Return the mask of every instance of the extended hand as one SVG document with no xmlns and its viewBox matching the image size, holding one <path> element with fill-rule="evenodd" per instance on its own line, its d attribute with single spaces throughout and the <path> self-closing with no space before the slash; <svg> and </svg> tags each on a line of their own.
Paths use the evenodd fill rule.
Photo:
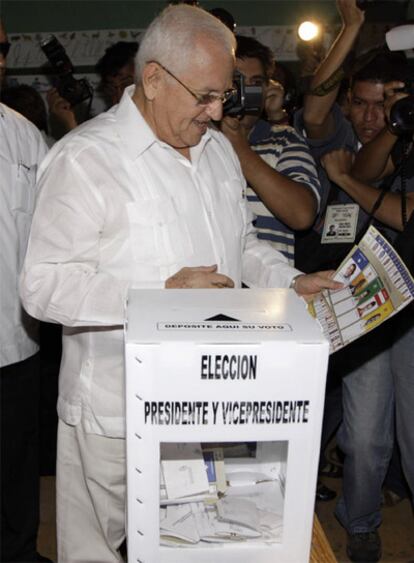
<svg viewBox="0 0 414 563">
<path fill-rule="evenodd" d="M 332 278 L 335 272 L 332 269 L 327 271 L 322 271 L 297 277 L 295 281 L 295 290 L 298 295 L 303 296 L 309 299 L 314 297 L 314 295 L 325 289 L 340 289 L 344 287 L 342 283 L 334 281 Z"/>
<path fill-rule="evenodd" d="M 228 277 L 222 274 L 217 273 L 217 265 L 213 265 L 211 266 L 189 267 L 184 267 L 175 274 L 166 280 L 165 284 L 165 288 L 234 288 L 234 282 Z"/>
<path fill-rule="evenodd" d="M 228 139 L 236 150 L 237 146 L 243 145 L 249 146 L 248 140 L 247 138 L 248 132 L 242 125 L 241 121 L 237 118 L 226 116 L 220 121 L 220 128 L 223 133 Z"/>
</svg>

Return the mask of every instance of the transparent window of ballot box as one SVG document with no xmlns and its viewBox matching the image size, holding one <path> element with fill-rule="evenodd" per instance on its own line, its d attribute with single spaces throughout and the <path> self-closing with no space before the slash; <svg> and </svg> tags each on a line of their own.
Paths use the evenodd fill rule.
<svg viewBox="0 0 414 563">
<path fill-rule="evenodd" d="M 288 441 L 244 442 L 197 443 L 161 442 L 160 450 L 160 545 L 170 549 L 181 548 L 223 549 L 240 544 L 274 544 L 283 542 L 284 493 L 286 484 Z"/>
</svg>

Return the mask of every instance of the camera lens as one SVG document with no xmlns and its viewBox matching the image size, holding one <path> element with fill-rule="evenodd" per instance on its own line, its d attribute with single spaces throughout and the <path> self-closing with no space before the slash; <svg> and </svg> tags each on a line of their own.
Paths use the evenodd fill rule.
<svg viewBox="0 0 414 563">
<path fill-rule="evenodd" d="M 397 134 L 401 134 L 414 132 L 414 94 L 396 101 L 390 110 L 390 124 L 393 131 Z"/>
</svg>

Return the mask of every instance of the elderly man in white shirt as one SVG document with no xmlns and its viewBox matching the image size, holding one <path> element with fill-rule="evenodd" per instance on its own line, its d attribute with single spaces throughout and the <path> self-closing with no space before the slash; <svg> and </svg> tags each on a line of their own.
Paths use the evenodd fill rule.
<svg viewBox="0 0 414 563">
<path fill-rule="evenodd" d="M 120 561 L 119 547 L 125 536 L 124 512 L 125 492 L 124 389 L 122 325 L 124 304 L 128 288 L 197 288 L 240 287 L 242 282 L 255 287 L 289 287 L 293 280 L 299 294 L 313 293 L 324 287 L 337 287 L 327 273 L 304 276 L 290 266 L 282 255 L 257 239 L 246 210 L 244 177 L 230 144 L 221 133 L 209 127 L 209 121 L 221 119 L 223 103 L 232 85 L 235 44 L 233 34 L 218 20 L 201 9 L 184 5 L 168 6 L 153 22 L 143 38 L 137 57 L 136 85 L 127 89 L 118 105 L 69 134 L 53 148 L 41 171 L 38 200 L 21 286 L 25 307 L 35 317 L 63 324 L 63 349 L 58 406 L 59 422 L 57 477 L 58 541 L 59 562 Z"/>
</svg>

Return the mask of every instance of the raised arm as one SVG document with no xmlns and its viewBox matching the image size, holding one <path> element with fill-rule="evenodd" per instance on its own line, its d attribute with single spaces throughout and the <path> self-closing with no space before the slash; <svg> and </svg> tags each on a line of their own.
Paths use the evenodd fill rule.
<svg viewBox="0 0 414 563">
<path fill-rule="evenodd" d="M 230 141 L 239 158 L 243 173 L 249 185 L 273 215 L 292 229 L 297 230 L 309 228 L 314 222 L 319 204 L 318 194 L 319 188 L 319 183 L 314 162 L 306 145 L 293 129 L 286 130 L 291 131 L 286 137 L 289 141 L 279 154 L 277 167 L 273 168 L 270 164 L 251 148 L 245 132 L 237 119 L 226 117 L 222 120 L 221 129 Z M 269 146 L 272 141 L 269 137 Z"/>
<path fill-rule="evenodd" d="M 304 121 L 307 134 L 309 138 L 320 139 L 325 138 L 333 132 L 334 122 L 330 112 L 336 99 L 341 79 L 334 76 L 339 72 L 357 37 L 364 20 L 364 12 L 357 7 L 356 0 L 337 0 L 337 7 L 342 19 L 342 28 L 324 60 L 316 71 L 312 80 L 310 90 L 316 94 L 306 94 L 304 102 Z"/>
<path fill-rule="evenodd" d="M 351 153 L 343 149 L 326 154 L 322 159 L 322 163 L 325 168 L 330 179 L 343 189 L 346 193 L 368 213 L 371 212 L 380 194 L 378 189 L 356 179 L 351 175 L 352 157 Z M 376 219 L 388 226 L 397 230 L 402 230 L 403 226 L 401 208 L 401 195 L 398 193 L 387 193 L 382 203 L 374 215 Z M 407 203 L 407 216 L 409 217 L 414 210 L 414 193 L 407 193 L 406 199 Z"/>
</svg>

